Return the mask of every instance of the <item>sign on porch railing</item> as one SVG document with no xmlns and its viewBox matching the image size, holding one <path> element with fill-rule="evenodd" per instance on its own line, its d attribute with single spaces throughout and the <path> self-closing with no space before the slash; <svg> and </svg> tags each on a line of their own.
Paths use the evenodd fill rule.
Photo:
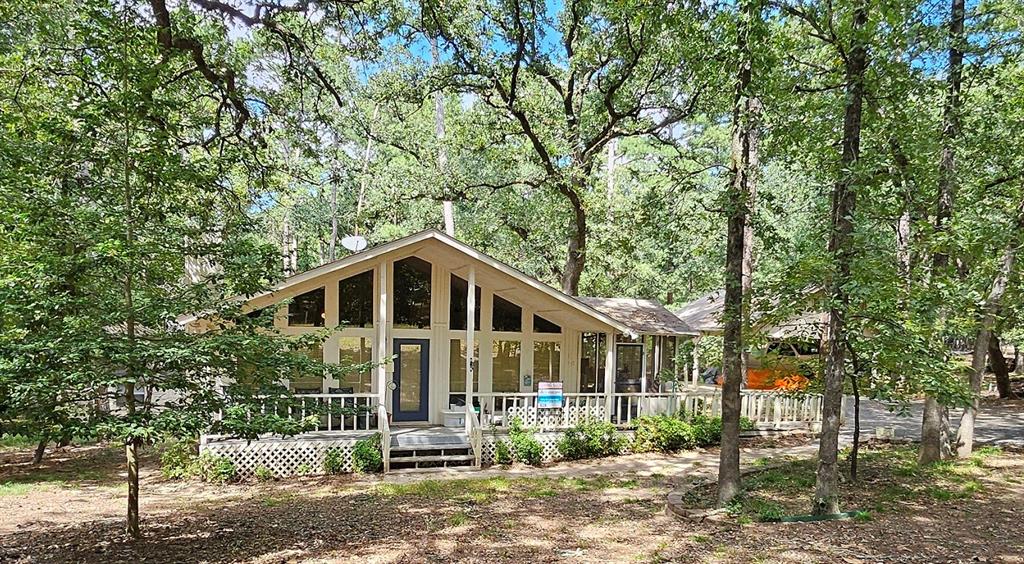
<svg viewBox="0 0 1024 564">
<path fill-rule="evenodd" d="M 543 409 L 562 408 L 564 400 L 563 389 L 563 382 L 538 382 L 538 408 Z"/>
</svg>

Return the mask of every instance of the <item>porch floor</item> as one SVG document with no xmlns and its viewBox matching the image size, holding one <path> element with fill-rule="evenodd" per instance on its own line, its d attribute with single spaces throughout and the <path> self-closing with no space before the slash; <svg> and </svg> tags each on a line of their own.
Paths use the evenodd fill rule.
<svg viewBox="0 0 1024 564">
<path fill-rule="evenodd" d="M 468 439 L 463 429 L 438 426 L 416 425 L 392 425 L 390 430 L 391 436 L 391 447 L 420 447 L 435 446 L 439 447 L 463 445 L 468 444 Z M 371 436 L 378 431 L 373 430 L 311 431 L 288 437 L 274 436 L 263 436 L 258 440 L 262 443 L 302 441 L 353 440 L 360 440 Z M 246 439 L 210 435 L 204 438 L 209 442 L 214 442 L 223 444 L 242 443 L 248 443 Z"/>
</svg>

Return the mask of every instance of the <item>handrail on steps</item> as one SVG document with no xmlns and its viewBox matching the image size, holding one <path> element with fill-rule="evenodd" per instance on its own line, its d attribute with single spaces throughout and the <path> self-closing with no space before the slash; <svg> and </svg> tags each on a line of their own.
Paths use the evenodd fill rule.
<svg viewBox="0 0 1024 564">
<path fill-rule="evenodd" d="M 379 402 L 378 407 L 378 428 L 381 438 L 381 443 L 383 467 L 384 474 L 390 472 L 390 428 L 388 418 L 388 413 L 384 404 Z"/>
</svg>

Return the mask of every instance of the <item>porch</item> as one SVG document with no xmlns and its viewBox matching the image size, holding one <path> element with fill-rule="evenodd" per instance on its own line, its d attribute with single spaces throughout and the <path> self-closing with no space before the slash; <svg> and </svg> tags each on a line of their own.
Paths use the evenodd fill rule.
<svg viewBox="0 0 1024 564">
<path fill-rule="evenodd" d="M 473 396 L 474 409 L 455 413 L 448 426 L 392 422 L 376 394 L 312 394 L 301 396 L 283 408 L 293 418 L 319 417 L 319 428 L 291 437 L 266 436 L 252 442 L 218 435 L 203 435 L 200 450 L 233 459 L 240 476 L 251 476 L 260 465 L 281 476 L 319 472 L 327 450 L 340 449 L 346 461 L 345 471 L 352 471 L 351 454 L 356 442 L 380 433 L 385 472 L 401 469 L 449 468 L 454 466 L 477 468 L 493 462 L 495 444 L 507 435 L 511 422 L 516 419 L 534 430 L 544 449 L 543 461 L 557 459 L 557 443 L 565 429 L 589 420 L 610 421 L 624 434 L 631 434 L 637 417 L 683 413 L 721 416 L 721 390 L 710 386 L 694 386 L 665 393 L 564 393 L 559 407 L 542 407 L 538 393 L 480 393 Z M 821 422 L 821 396 L 817 394 L 787 394 L 743 389 L 740 413 L 761 430 L 819 430 Z"/>
</svg>

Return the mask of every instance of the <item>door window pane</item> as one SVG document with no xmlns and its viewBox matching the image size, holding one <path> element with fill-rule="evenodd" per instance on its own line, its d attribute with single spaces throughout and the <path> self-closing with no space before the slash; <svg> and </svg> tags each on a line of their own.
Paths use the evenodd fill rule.
<svg viewBox="0 0 1024 564">
<path fill-rule="evenodd" d="M 373 271 L 371 270 L 339 281 L 339 324 L 349 327 L 373 327 L 374 298 L 373 285 Z"/>
<path fill-rule="evenodd" d="M 466 330 L 468 282 L 452 274 L 451 279 L 450 308 L 450 314 L 449 325 L 451 330 Z M 474 328 L 480 331 L 481 291 L 480 286 L 476 284 L 475 295 L 475 305 Z"/>
<path fill-rule="evenodd" d="M 325 323 L 325 292 L 323 287 L 299 295 L 292 299 L 288 307 L 288 325 L 298 327 L 322 327 Z"/>
<path fill-rule="evenodd" d="M 494 392 L 520 392 L 519 376 L 521 351 L 521 341 L 497 340 L 492 343 L 492 387 Z"/>
<path fill-rule="evenodd" d="M 400 391 L 399 410 L 417 412 L 421 404 L 421 361 L 422 347 L 418 344 L 402 344 L 399 351 L 400 365 Z"/>
<path fill-rule="evenodd" d="M 659 369 L 659 380 L 662 382 L 675 379 L 678 375 L 676 362 L 677 338 L 674 336 L 662 336 L 661 353 L 661 357 Z"/>
<path fill-rule="evenodd" d="M 643 357 L 643 345 L 618 344 L 616 351 L 616 370 L 615 393 L 639 393 L 641 389 L 641 376 Z"/>
<path fill-rule="evenodd" d="M 339 350 L 340 364 L 344 367 L 355 367 L 351 370 L 346 372 L 336 393 L 370 393 L 372 389 L 372 374 L 370 369 L 360 372 L 355 365 L 364 365 L 372 361 L 372 346 L 370 338 L 362 337 L 340 337 L 339 342 Z"/>
<path fill-rule="evenodd" d="M 594 333 L 583 333 L 582 338 L 580 372 L 580 391 L 584 393 L 604 393 L 604 376 L 606 352 L 606 342 L 604 334 Z"/>
<path fill-rule="evenodd" d="M 399 261 L 395 262 L 394 271 L 395 276 L 394 285 L 395 303 L 394 308 L 394 326 L 400 328 L 430 328 L 431 276 L 432 268 L 430 263 L 416 257 L 410 257 Z"/>
<path fill-rule="evenodd" d="M 556 342 L 535 341 L 534 346 L 533 371 L 534 381 L 534 389 L 537 389 L 537 382 L 544 381 L 560 381 L 560 343 Z"/>
<path fill-rule="evenodd" d="M 522 311 L 520 307 L 494 294 L 493 299 L 492 325 L 494 331 L 517 332 L 522 331 Z"/>
</svg>

